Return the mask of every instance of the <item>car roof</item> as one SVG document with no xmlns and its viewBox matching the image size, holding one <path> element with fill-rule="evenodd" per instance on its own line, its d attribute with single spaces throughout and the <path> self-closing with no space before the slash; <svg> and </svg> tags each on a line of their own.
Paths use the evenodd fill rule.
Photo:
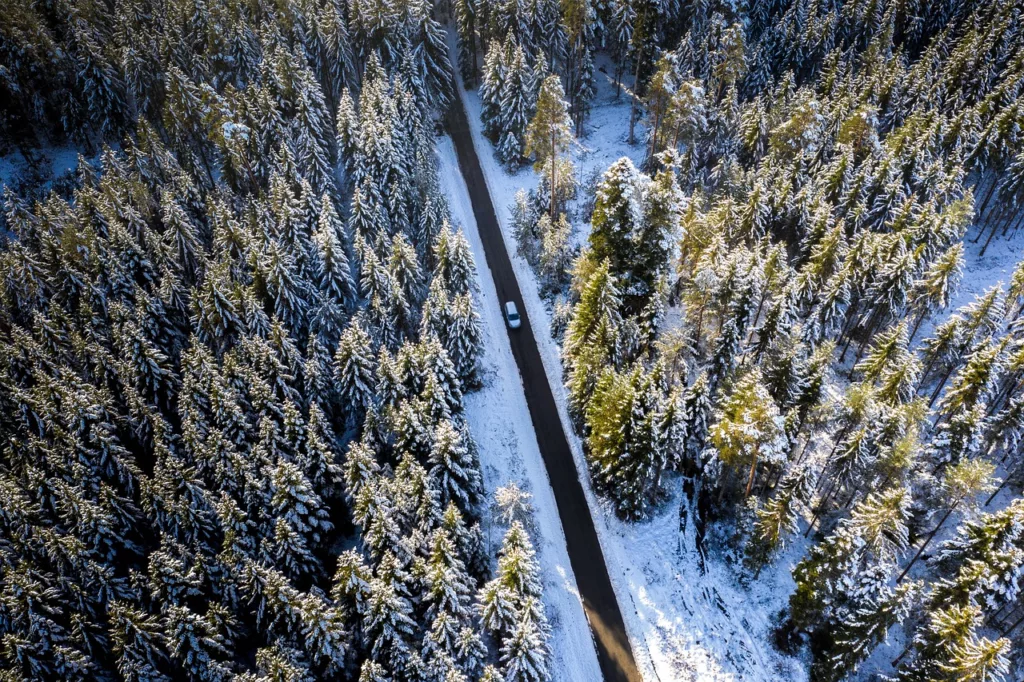
<svg viewBox="0 0 1024 682">
<path fill-rule="evenodd" d="M 507 312 L 513 312 L 518 313 L 515 303 L 512 301 L 507 301 L 505 304 L 505 308 Z"/>
</svg>

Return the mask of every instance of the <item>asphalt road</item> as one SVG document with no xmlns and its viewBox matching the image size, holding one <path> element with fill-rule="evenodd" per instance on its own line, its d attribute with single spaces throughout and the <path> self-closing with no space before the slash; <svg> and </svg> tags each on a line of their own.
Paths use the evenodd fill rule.
<svg viewBox="0 0 1024 682">
<path fill-rule="evenodd" d="M 609 577 L 603 554 L 579 477 L 559 416 L 517 282 L 473 143 L 463 103 L 458 97 L 450 108 L 447 126 L 455 145 L 460 168 L 467 186 L 487 261 L 500 302 L 514 301 L 522 319 L 522 326 L 516 330 L 506 328 L 513 354 L 519 369 L 531 417 L 553 491 L 566 538 L 568 553 L 585 612 L 595 641 L 600 667 L 606 682 L 641 682 L 619 607 Z"/>
</svg>

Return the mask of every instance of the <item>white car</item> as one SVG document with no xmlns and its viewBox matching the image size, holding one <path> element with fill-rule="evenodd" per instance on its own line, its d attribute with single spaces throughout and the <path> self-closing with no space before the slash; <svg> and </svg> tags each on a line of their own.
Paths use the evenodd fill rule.
<svg viewBox="0 0 1024 682">
<path fill-rule="evenodd" d="M 515 304 L 513 301 L 506 302 L 504 307 L 508 325 L 511 329 L 515 329 L 519 328 L 521 324 L 521 320 Z"/>
</svg>

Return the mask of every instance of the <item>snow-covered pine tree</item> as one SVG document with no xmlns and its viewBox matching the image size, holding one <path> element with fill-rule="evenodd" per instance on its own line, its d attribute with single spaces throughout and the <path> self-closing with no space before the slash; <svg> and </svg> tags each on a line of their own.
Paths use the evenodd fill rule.
<svg viewBox="0 0 1024 682">
<path fill-rule="evenodd" d="M 370 405 L 374 396 L 375 381 L 372 345 L 369 335 L 365 332 L 356 318 L 349 325 L 342 334 L 334 359 L 336 386 L 342 410 L 349 420 L 355 422 Z"/>
<path fill-rule="evenodd" d="M 712 456 L 725 466 L 724 478 L 718 484 L 723 491 L 729 489 L 734 472 L 740 474 L 745 496 L 749 496 L 753 490 L 759 468 L 776 466 L 783 461 L 788 450 L 783 421 L 776 405 L 762 382 L 762 376 L 760 370 L 754 370 L 737 380 L 734 386 L 724 398 L 709 430 L 708 445 L 711 451 L 704 458 Z"/>
<path fill-rule="evenodd" d="M 532 76 L 526 55 L 521 45 L 513 40 L 510 34 L 509 41 L 505 47 L 507 62 L 499 96 L 500 107 L 497 148 L 498 157 L 507 168 L 514 169 L 519 163 L 525 152 L 527 127 L 531 120 L 535 106 L 531 85 Z"/>
<path fill-rule="evenodd" d="M 480 96 L 482 104 L 481 117 L 485 133 L 493 140 L 497 139 L 501 130 L 501 101 L 507 70 L 507 56 L 505 46 L 501 41 L 491 39 L 489 43 L 484 63 L 483 76 L 480 88 Z"/>
<path fill-rule="evenodd" d="M 910 494 L 908 489 L 896 487 L 879 494 L 871 493 L 853 508 L 849 518 L 843 520 L 835 531 L 813 549 L 793 570 L 796 589 L 790 600 L 790 617 L 799 628 L 811 630 L 835 625 L 837 616 L 857 594 L 856 580 L 872 567 L 887 567 L 891 572 L 895 560 L 907 546 L 907 522 L 909 514 Z"/>
<path fill-rule="evenodd" d="M 455 0 L 454 7 L 458 39 L 458 61 L 463 83 L 468 87 L 474 85 L 478 73 L 477 50 L 478 21 L 477 0 Z"/>
</svg>

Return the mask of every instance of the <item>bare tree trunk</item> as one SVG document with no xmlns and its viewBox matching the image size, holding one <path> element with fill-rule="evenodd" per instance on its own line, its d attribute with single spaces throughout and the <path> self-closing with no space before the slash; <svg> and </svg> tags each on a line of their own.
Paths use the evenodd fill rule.
<svg viewBox="0 0 1024 682">
<path fill-rule="evenodd" d="M 977 213 L 979 220 L 983 217 L 989 202 L 998 184 L 998 172 L 993 179 L 986 194 L 986 196 L 981 207 Z"/>
<path fill-rule="evenodd" d="M 553 225 L 555 219 L 555 193 L 556 171 L 556 157 L 555 148 L 556 134 L 554 129 L 552 126 L 551 137 L 551 168 L 550 189 L 550 216 Z"/>
<path fill-rule="evenodd" d="M 946 372 L 934 390 L 929 401 L 928 407 L 931 408 L 947 381 L 953 370 L 952 365 Z"/>
<path fill-rule="evenodd" d="M 979 257 L 983 257 L 985 253 L 992 240 L 993 239 L 998 228 L 998 223 L 993 225 L 993 226 L 986 241 L 985 242 L 979 254 Z"/>
<path fill-rule="evenodd" d="M 929 534 L 913 558 L 907 565 L 896 580 L 897 584 L 901 583 L 911 569 L 921 557 L 925 550 L 949 517 L 962 501 L 958 499 L 947 511 L 939 522 Z"/>
<path fill-rule="evenodd" d="M 758 452 L 755 450 L 753 457 L 749 475 L 745 491 L 745 497 L 750 497 L 751 491 L 755 478 L 756 469 L 758 461 Z"/>
<path fill-rule="evenodd" d="M 988 506 L 993 500 L 1006 486 L 1010 480 L 1017 472 L 1016 468 L 1012 471 L 1007 473 L 1000 485 L 996 488 L 984 504 L 984 506 Z"/>
<path fill-rule="evenodd" d="M 833 478 L 830 482 L 826 491 L 815 510 L 808 528 L 804 535 L 805 538 L 810 535 L 821 514 L 824 510 L 827 503 L 830 499 L 831 494 L 835 484 L 835 480 Z"/>
<path fill-rule="evenodd" d="M 636 55 L 636 61 L 634 71 L 633 89 L 630 116 L 630 120 L 628 142 L 631 145 L 635 143 L 635 125 L 637 118 L 637 113 L 639 93 L 639 78 L 642 61 L 643 51 L 642 41 L 641 46 Z M 647 6 L 645 2 L 644 10 L 639 23 L 635 25 L 642 30 L 646 23 Z M 633 38 L 637 38 L 635 31 L 634 32 Z"/>
<path fill-rule="evenodd" d="M 923 309 L 919 315 L 912 329 L 911 334 L 908 341 L 908 346 L 912 346 L 915 337 L 920 327 L 924 320 L 927 315 L 927 309 Z"/>
<path fill-rule="evenodd" d="M 891 662 L 892 667 L 896 668 L 903 659 L 910 651 L 913 646 L 913 638 L 911 638 L 898 657 Z"/>
<path fill-rule="evenodd" d="M 839 358 L 839 362 L 843 362 L 847 351 L 852 340 L 853 332 L 858 328 L 858 315 L 860 303 L 860 298 L 858 298 L 851 311 L 848 312 L 848 318 L 841 333 L 837 340 L 837 343 L 842 342 L 845 336 L 845 342 Z"/>
<path fill-rule="evenodd" d="M 1021 617 L 1010 626 L 1002 631 L 1000 634 L 1004 637 L 1012 632 L 1019 626 L 1024 622 L 1024 614 L 1022 614 Z"/>
<path fill-rule="evenodd" d="M 642 61 L 641 58 L 642 51 L 638 53 L 634 73 L 633 89 L 630 113 L 629 133 L 628 138 L 628 144 L 632 145 L 635 144 L 635 124 L 637 119 L 638 101 L 639 95 L 638 90 L 640 66 Z"/>
</svg>

